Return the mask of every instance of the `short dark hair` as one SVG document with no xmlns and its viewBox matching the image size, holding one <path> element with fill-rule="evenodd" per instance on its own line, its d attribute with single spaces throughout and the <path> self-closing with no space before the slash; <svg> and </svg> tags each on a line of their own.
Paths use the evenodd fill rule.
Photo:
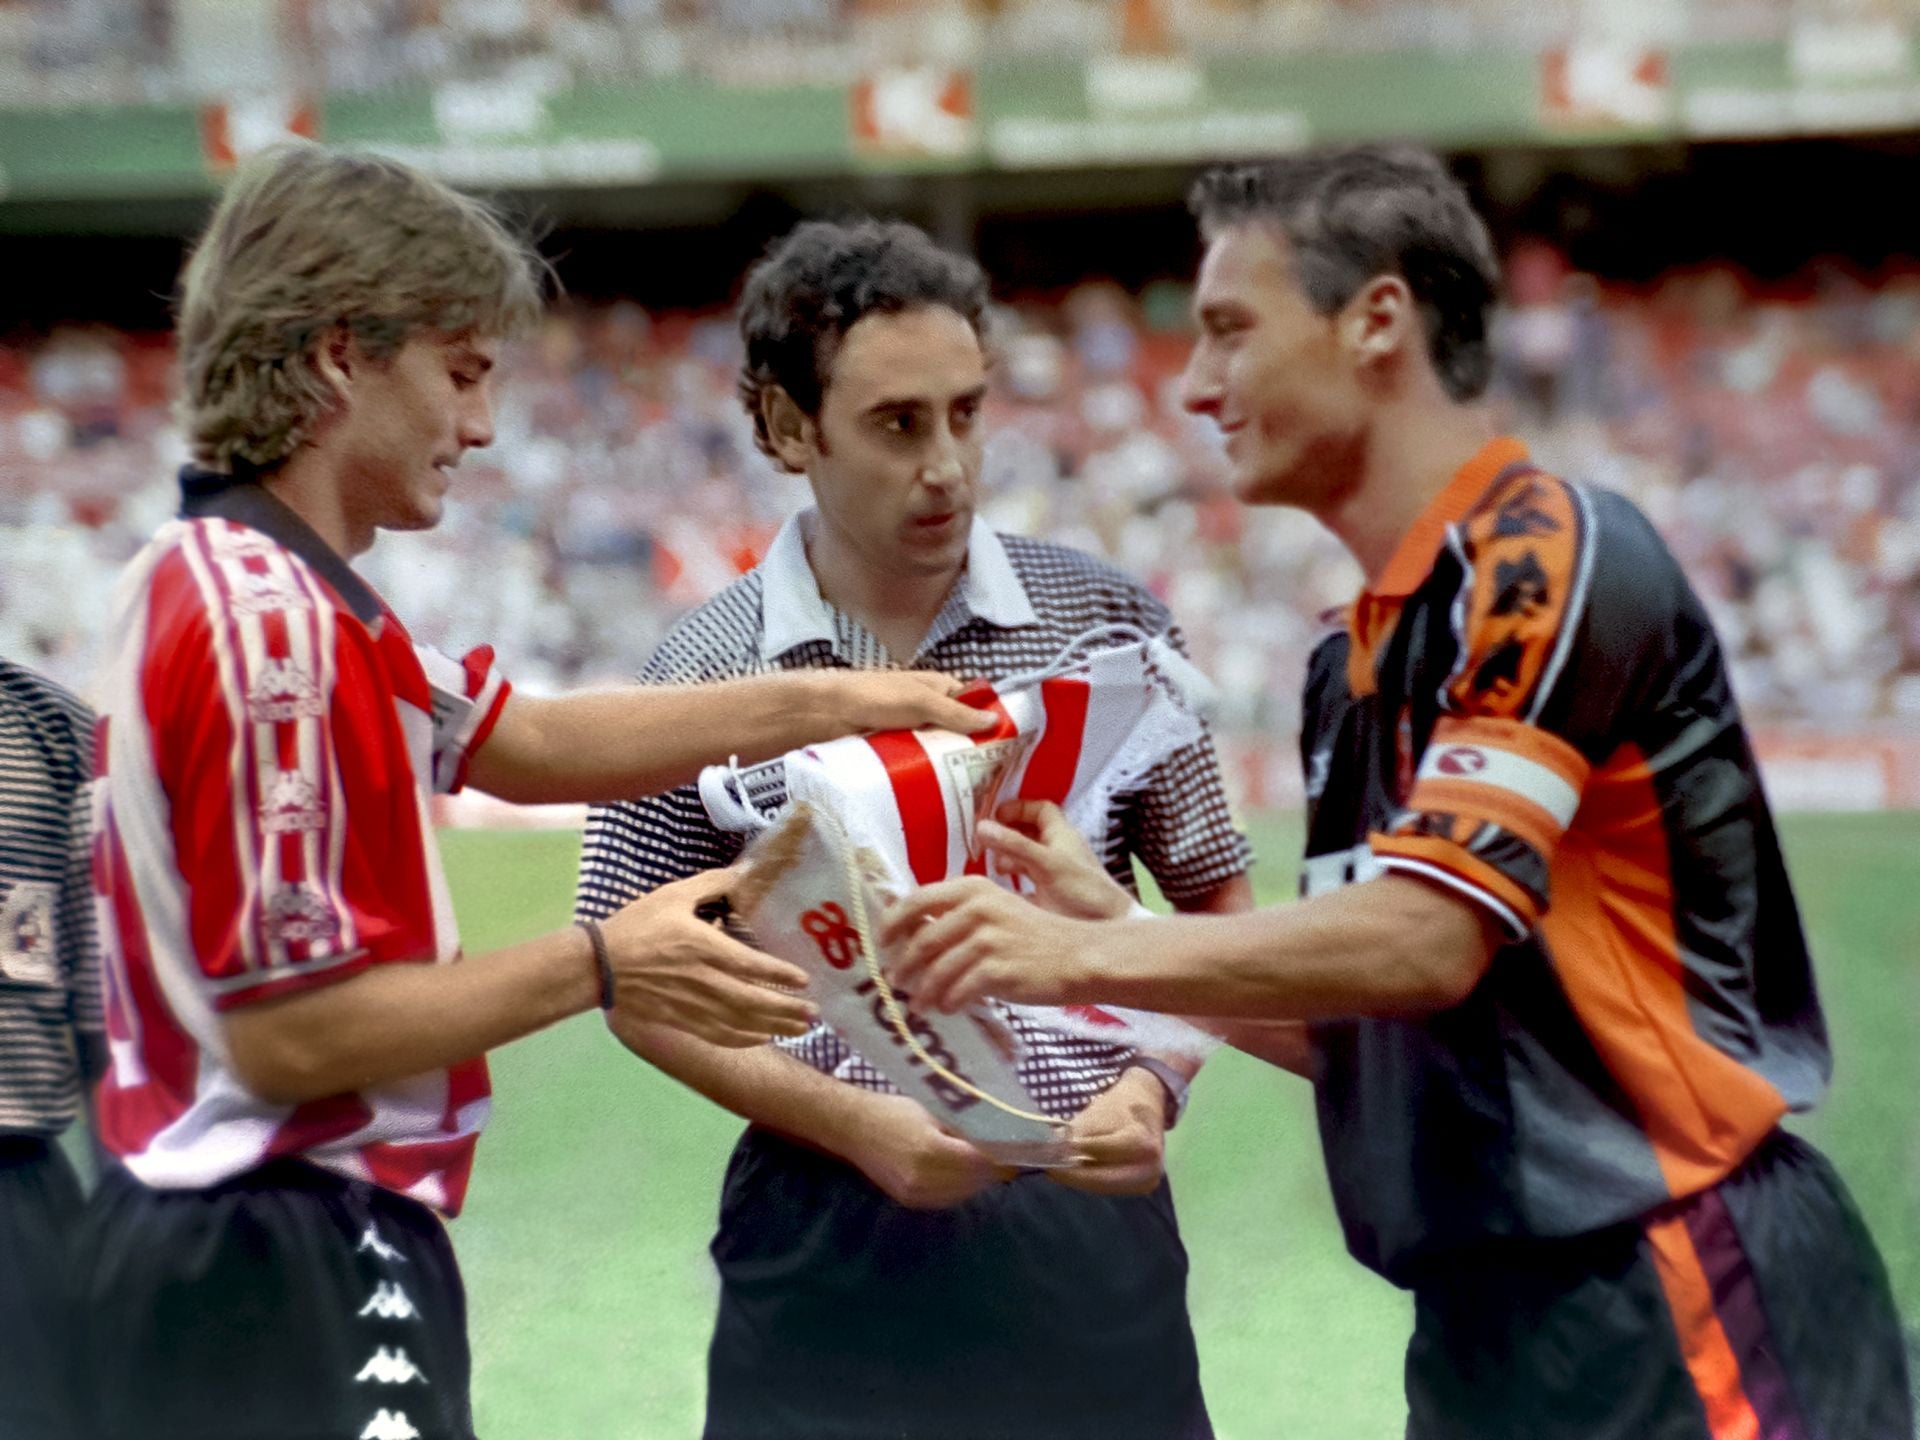
<svg viewBox="0 0 1920 1440">
<path fill-rule="evenodd" d="M 931 306 L 951 308 L 983 336 L 989 296 L 986 276 L 975 261 L 940 248 L 922 231 L 908 223 L 865 218 L 848 222 L 807 221 L 774 243 L 746 277 L 739 308 L 739 325 L 745 351 L 737 393 L 753 420 L 757 447 L 782 466 L 768 432 L 763 401 L 773 386 L 781 387 L 808 416 L 818 416 L 839 341 L 860 319 L 871 313 L 898 313 Z"/>
<path fill-rule="evenodd" d="M 1433 153 L 1411 146 L 1371 145 L 1306 152 L 1252 164 L 1217 167 L 1202 174 L 1190 191 L 1189 205 L 1208 241 L 1227 228 L 1250 223 L 1277 226 L 1295 254 L 1301 290 L 1320 313 L 1334 314 L 1371 280 L 1385 273 L 1400 276 L 1411 290 L 1423 319 L 1432 365 L 1449 396 L 1462 403 L 1483 394 L 1493 373 L 1488 324 L 1499 290 L 1499 266 L 1488 231 L 1461 186 Z"/>
</svg>

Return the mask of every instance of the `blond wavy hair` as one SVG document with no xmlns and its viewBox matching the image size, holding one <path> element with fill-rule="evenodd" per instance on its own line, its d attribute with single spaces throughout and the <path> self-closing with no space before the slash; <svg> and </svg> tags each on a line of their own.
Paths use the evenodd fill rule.
<svg viewBox="0 0 1920 1440">
<path fill-rule="evenodd" d="M 539 316 L 550 273 L 530 245 L 486 206 L 395 160 L 300 143 L 277 146 L 248 160 L 234 174 L 182 274 L 177 325 L 182 391 L 177 413 L 196 463 L 225 473 L 242 464 L 271 469 L 304 444 L 335 398 L 316 365 L 318 347 L 340 326 L 375 360 L 389 358 L 422 330 L 505 337 L 529 327 Z"/>
</svg>

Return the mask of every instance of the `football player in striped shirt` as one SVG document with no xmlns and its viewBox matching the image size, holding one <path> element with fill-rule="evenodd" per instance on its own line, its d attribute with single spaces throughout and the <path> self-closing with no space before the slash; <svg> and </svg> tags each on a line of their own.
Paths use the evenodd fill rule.
<svg viewBox="0 0 1920 1440">
<path fill-rule="evenodd" d="M 934 886 L 892 914 L 894 934 L 911 937 L 899 978 L 933 1006 L 990 994 L 1037 1002 L 1100 1001 L 1240 1019 L 1308 1022 L 1323 1149 L 1351 1253 L 1413 1294 L 1416 1320 L 1405 1371 L 1411 1440 L 1899 1440 L 1914 1433 L 1901 1336 L 1880 1257 L 1832 1167 L 1779 1122 L 1818 1100 L 1830 1073 L 1829 1043 L 1793 894 L 1721 649 L 1704 609 L 1650 524 L 1626 500 L 1545 473 L 1482 406 L 1498 268 L 1484 226 L 1437 159 L 1416 150 L 1369 148 L 1304 155 L 1205 174 L 1193 197 L 1207 247 L 1193 300 L 1200 334 L 1184 380 L 1189 407 L 1219 424 L 1241 499 L 1308 509 L 1345 542 L 1365 570 L 1366 588 L 1312 656 L 1304 701 L 1309 831 L 1301 903 L 1234 918 L 1085 922 L 1063 918 L 973 881 Z"/>
<path fill-rule="evenodd" d="M 99 1077 L 107 1059 L 99 993 L 100 972 L 88 864 L 86 788 L 92 773 L 92 717 L 79 700 L 58 684 L 0 657 L 0 1338 L 0 1434 L 28 1440 L 68 1436 L 67 1397 L 62 1383 L 68 1354 L 63 1258 L 82 1205 L 79 1181 L 57 1141 L 80 1112 L 84 1087 Z"/>
<path fill-rule="evenodd" d="M 295 145 L 251 161 L 232 181 L 185 271 L 181 301 L 182 416 L 195 461 L 182 475 L 183 509 L 133 561 L 119 589 L 100 731 L 95 858 L 106 919 L 106 1021 L 113 1059 L 99 1096 L 103 1140 L 121 1159 L 90 1200 L 77 1247 L 82 1385 L 94 1440 L 258 1440 L 258 1436 L 464 1440 L 472 1434 L 464 1293 L 441 1219 L 459 1211 L 489 1104 L 487 1050 L 596 1006 L 733 1047 L 807 1029 L 803 973 L 741 945 L 694 915 L 726 877 L 693 877 L 607 917 L 485 955 L 462 957 L 430 819 L 430 798 L 470 783 L 510 801 L 542 802 L 626 796 L 677 783 L 735 752 L 763 757 L 850 730 L 933 723 L 972 730 L 987 721 L 934 676 L 801 676 L 536 699 L 513 692 L 483 648 L 457 662 L 421 646 L 348 565 L 381 531 L 434 525 L 463 454 L 492 440 L 492 375 L 502 339 L 539 313 L 541 264 L 486 208 L 395 162 Z"/>
<path fill-rule="evenodd" d="M 707 1440 L 789 1440 L 918 1435 L 988 1440 L 1201 1440 L 1210 1433 L 1186 1302 L 1186 1259 L 1164 1170 L 1164 1131 L 1177 1117 L 1192 1063 L 1070 1034 L 1017 1015 L 1022 1078 L 1039 1109 L 1065 1122 L 1085 1165 L 1014 1175 L 938 1123 L 828 1027 L 757 1050 L 725 1050 L 660 1026 L 615 1019 L 616 1033 L 643 1058 L 749 1122 L 728 1169 L 713 1246 L 721 1299 L 708 1359 Z M 757 568 L 674 626 L 642 677 L 654 683 L 773 672 L 843 671 L 904 665 L 991 680 L 1041 669 L 1088 629 L 1123 621 L 1156 635 L 1172 625 L 1166 607 L 1133 578 L 1066 546 L 995 532 L 978 514 L 988 371 L 985 275 L 905 223 L 806 223 L 775 245 L 747 279 L 739 312 L 745 353 L 740 389 L 762 448 L 786 471 L 806 474 L 814 505 L 790 520 Z M 1179 908 L 1222 912 L 1250 905 L 1246 841 L 1231 821 L 1210 739 L 1177 749 L 1137 791 L 1115 797 L 1101 841 L 1113 872 L 1130 878 L 1135 855 Z M 597 915 L 739 854 L 740 838 L 717 830 L 692 787 L 593 811 L 582 856 L 579 914 Z M 910 810 L 914 833 L 925 836 L 931 816 Z"/>
</svg>

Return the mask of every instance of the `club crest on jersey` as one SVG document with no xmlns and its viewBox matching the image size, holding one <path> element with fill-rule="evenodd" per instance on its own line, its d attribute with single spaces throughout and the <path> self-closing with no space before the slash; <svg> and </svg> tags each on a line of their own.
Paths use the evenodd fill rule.
<svg viewBox="0 0 1920 1440">
<path fill-rule="evenodd" d="M 249 718 L 257 724 L 281 723 L 317 716 L 322 713 L 323 707 L 318 687 L 310 671 L 291 658 L 268 659 L 254 677 L 247 698 Z"/>
<path fill-rule="evenodd" d="M 0 904 L 0 977 L 19 984 L 52 985 L 60 981 L 54 946 L 54 917 L 58 888 L 47 882 L 25 881 L 14 884 Z"/>
<path fill-rule="evenodd" d="M 313 782 L 296 771 L 281 770 L 261 806 L 261 826 L 266 833 L 281 833 L 315 831 L 323 828 L 326 822 L 326 807 Z"/>
<path fill-rule="evenodd" d="M 323 895 L 311 886 L 293 885 L 278 890 L 266 903 L 265 930 L 270 939 L 283 945 L 293 943 L 321 944 L 337 938 L 339 927 L 337 917 Z"/>
<path fill-rule="evenodd" d="M 1486 752 L 1474 746 L 1456 745 L 1447 748 L 1435 759 L 1435 769 L 1442 774 L 1462 777 L 1475 775 L 1485 770 L 1490 762 Z"/>
<path fill-rule="evenodd" d="M 311 609 L 312 602 L 302 589 L 292 581 L 271 573 L 240 571 L 232 580 L 230 608 L 237 614 L 254 615 Z"/>
</svg>

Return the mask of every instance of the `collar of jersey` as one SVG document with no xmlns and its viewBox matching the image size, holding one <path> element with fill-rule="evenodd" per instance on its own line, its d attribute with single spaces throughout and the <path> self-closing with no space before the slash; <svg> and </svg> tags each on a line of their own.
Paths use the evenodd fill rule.
<svg viewBox="0 0 1920 1440">
<path fill-rule="evenodd" d="M 814 512 L 810 509 L 788 518 L 758 566 L 763 588 L 760 657 L 769 662 L 799 646 L 816 641 L 832 646 L 836 643 L 832 608 L 822 595 L 806 554 L 803 526 Z M 1037 624 L 1039 619 L 999 538 L 982 517 L 973 517 L 961 597 L 970 616 L 1004 629 Z"/>
<path fill-rule="evenodd" d="M 302 559 L 334 591 L 362 623 L 372 629 L 384 618 L 385 608 L 377 595 L 299 515 L 261 485 L 258 471 L 246 470 L 228 474 L 187 466 L 178 475 L 182 494 L 181 515 L 185 518 L 220 518 L 261 533 Z"/>
<path fill-rule="evenodd" d="M 1503 471 L 1529 457 L 1524 443 L 1509 436 L 1490 440 L 1474 457 L 1464 464 L 1403 537 L 1369 595 L 1376 600 L 1404 600 L 1415 591 L 1431 571 L 1449 529 L 1469 513 Z"/>
</svg>

